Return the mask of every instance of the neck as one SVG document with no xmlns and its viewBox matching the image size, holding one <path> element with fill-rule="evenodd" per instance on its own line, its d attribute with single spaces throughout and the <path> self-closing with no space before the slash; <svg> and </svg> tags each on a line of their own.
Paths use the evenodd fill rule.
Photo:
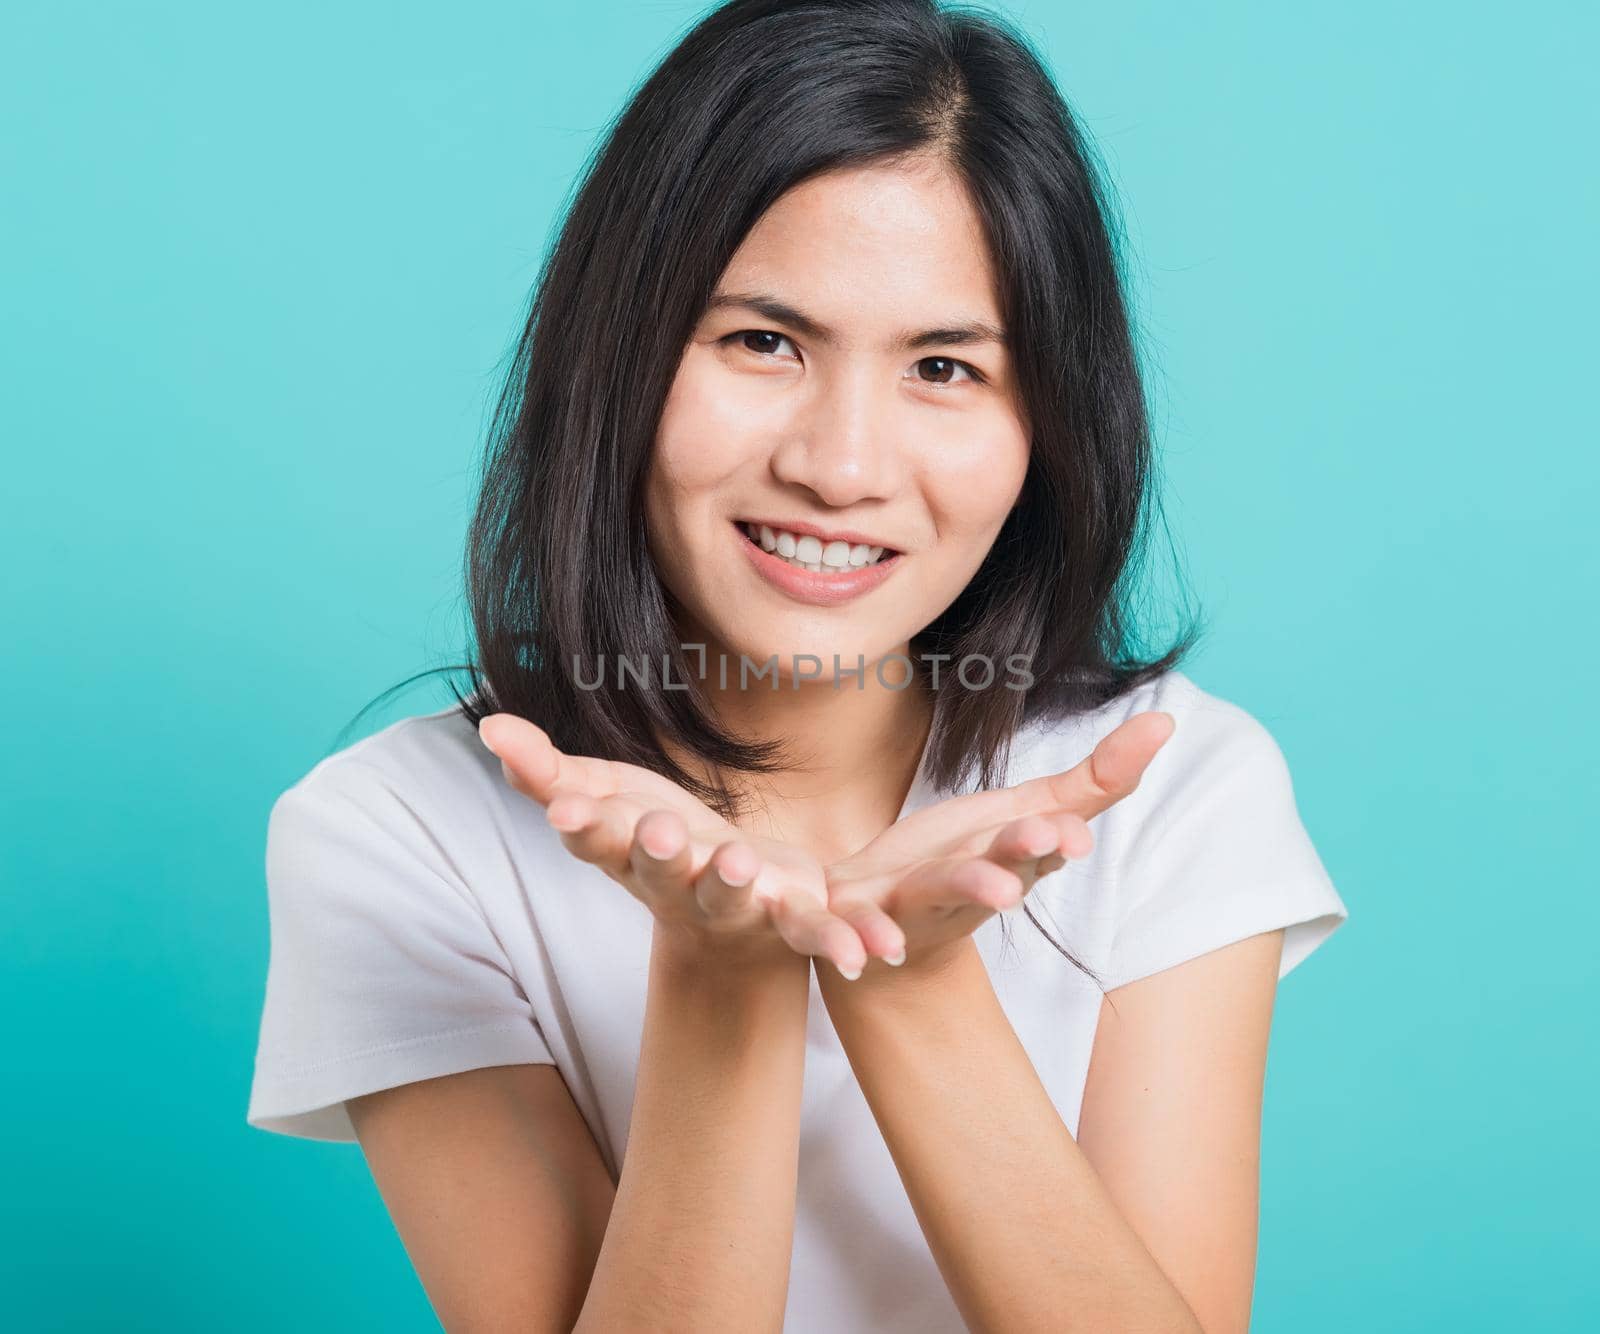
<svg viewBox="0 0 1600 1334">
<path fill-rule="evenodd" d="M 715 673 L 708 673 L 707 697 L 723 725 L 744 740 L 781 742 L 794 767 L 769 774 L 734 774 L 730 779 L 736 792 L 752 797 L 751 814 L 739 822 L 749 832 L 803 846 L 826 863 L 846 857 L 894 823 L 915 779 L 932 722 L 933 696 L 918 679 L 900 690 L 882 686 L 870 662 L 858 684 L 856 676 L 841 677 L 837 687 L 829 677 L 795 684 L 789 680 L 752 682 L 741 690 L 733 678 L 726 690 L 719 687 Z M 898 683 L 904 668 L 891 660 L 883 676 Z"/>
</svg>

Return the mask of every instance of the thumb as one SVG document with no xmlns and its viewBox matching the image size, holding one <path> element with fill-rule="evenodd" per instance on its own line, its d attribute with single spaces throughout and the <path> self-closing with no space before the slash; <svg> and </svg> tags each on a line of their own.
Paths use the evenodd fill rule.
<svg viewBox="0 0 1600 1334">
<path fill-rule="evenodd" d="M 478 726 L 479 738 L 487 749 L 501 760 L 509 779 L 519 780 L 528 792 L 543 803 L 548 801 L 559 782 L 561 767 L 561 755 L 542 728 L 511 713 L 497 713 L 483 717 Z"/>
</svg>

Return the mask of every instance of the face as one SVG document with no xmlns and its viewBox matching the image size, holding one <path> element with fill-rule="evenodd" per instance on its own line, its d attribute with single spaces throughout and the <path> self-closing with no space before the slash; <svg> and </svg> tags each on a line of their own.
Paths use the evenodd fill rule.
<svg viewBox="0 0 1600 1334">
<path fill-rule="evenodd" d="M 815 654 L 830 681 L 835 652 L 846 669 L 901 651 L 958 596 L 981 564 L 1020 494 L 1029 455 L 1029 434 L 1003 335 L 996 281 L 977 214 L 959 180 L 934 163 L 837 171 L 811 180 L 786 193 L 762 216 L 733 257 L 682 357 L 659 424 L 647 490 L 648 538 L 661 577 L 686 614 L 685 636 L 728 654 L 735 680 L 740 652 L 759 664 L 776 654 L 785 677 L 795 654 Z M 900 681 L 904 665 L 884 669 L 885 681 Z"/>
</svg>

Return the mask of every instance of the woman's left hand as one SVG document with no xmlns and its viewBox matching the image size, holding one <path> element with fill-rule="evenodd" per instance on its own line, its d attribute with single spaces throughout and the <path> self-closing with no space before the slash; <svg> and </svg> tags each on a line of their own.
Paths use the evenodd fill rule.
<svg viewBox="0 0 1600 1334">
<path fill-rule="evenodd" d="M 1134 791 L 1150 761 L 1174 731 L 1176 719 L 1160 711 L 1133 715 L 1102 739 L 1087 757 L 1072 768 L 1011 787 L 953 797 L 903 818 L 852 856 L 827 868 L 829 910 L 854 925 L 870 955 L 903 962 L 918 970 L 934 968 L 993 912 L 1019 904 L 1039 878 L 1090 852 L 1094 840 L 1086 822 Z"/>
</svg>

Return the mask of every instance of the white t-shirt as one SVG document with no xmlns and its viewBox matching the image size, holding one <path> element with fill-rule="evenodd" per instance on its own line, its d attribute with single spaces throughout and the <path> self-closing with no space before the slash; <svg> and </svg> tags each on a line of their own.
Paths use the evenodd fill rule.
<svg viewBox="0 0 1600 1334">
<path fill-rule="evenodd" d="M 645 1005 L 652 918 L 644 904 L 562 846 L 537 803 L 511 789 L 470 722 L 452 708 L 403 720 L 319 762 L 273 805 L 266 846 L 272 948 L 247 1123 L 264 1130 L 324 1140 L 355 1140 L 344 1098 L 477 1067 L 531 1062 L 557 1065 L 616 1180 L 628 1132 Z M 1127 716 L 1160 708 L 1178 720 L 1135 792 L 1092 821 L 1094 851 L 1038 882 L 1025 901 L 1069 952 L 1102 974 L 1107 990 L 1260 932 L 1286 927 L 1280 978 L 1322 942 L 1348 915 L 1301 822 L 1283 754 L 1270 732 L 1251 715 L 1172 670 L 1101 709 L 1068 722 L 1035 723 L 1014 739 L 1007 785 L 1072 766 Z M 797 1334 L 964 1331 L 877 1126 L 834 1032 L 813 976 L 805 1063 L 796 1224 L 785 1329 Z M 1019 907 L 1007 910 L 1009 948 L 993 915 L 974 934 L 1001 1002 L 1066 1126 L 1075 1134 L 1102 997 L 1097 987 L 1044 939 Z M 902 815 L 935 799 L 920 769 Z"/>
</svg>

